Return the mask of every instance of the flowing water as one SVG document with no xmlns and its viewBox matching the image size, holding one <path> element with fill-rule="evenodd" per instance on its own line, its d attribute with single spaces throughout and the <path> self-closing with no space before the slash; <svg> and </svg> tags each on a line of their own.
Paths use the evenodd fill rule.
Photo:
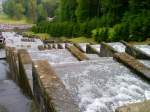
<svg viewBox="0 0 150 112">
<path fill-rule="evenodd" d="M 108 45 L 109 45 L 115 49 L 116 51 L 121 52 L 125 52 L 126 46 L 123 44 L 119 42 L 115 42 L 113 43 L 108 43 Z"/>
<path fill-rule="evenodd" d="M 113 112 L 117 107 L 130 103 L 135 102 L 142 101 L 146 99 L 150 99 L 150 87 L 149 89 L 150 84 L 142 80 L 142 79 L 122 65 L 116 62 L 111 58 L 106 60 L 107 59 L 100 58 L 102 59 L 96 61 L 80 62 L 72 64 L 68 64 L 54 65 L 55 70 L 58 75 L 63 81 L 63 82 L 72 95 L 72 96 L 79 106 L 82 112 Z"/>
<path fill-rule="evenodd" d="M 23 49 L 21 48 L 32 50 L 36 51 L 34 50 L 38 50 L 38 46 L 41 45 L 43 45 L 42 41 L 39 39 L 33 39 L 36 41 L 32 42 L 31 41 L 29 42 L 30 41 L 27 42 L 20 40 L 23 39 L 23 36 L 19 35 L 14 32 L 2 32 L 3 37 L 4 37 L 6 42 L 6 46 L 18 48 L 16 49 Z"/>
<path fill-rule="evenodd" d="M 84 54 L 91 60 L 97 60 L 101 58 L 96 54 Z"/>
<path fill-rule="evenodd" d="M 31 58 L 36 60 L 39 59 L 44 59 L 48 60 L 51 64 L 59 63 L 70 62 L 77 62 L 78 60 L 73 56 L 72 55 L 68 50 L 64 49 L 54 49 L 45 51 L 35 52 L 31 51 L 33 52 L 29 52 L 31 56 Z"/>
<path fill-rule="evenodd" d="M 150 56 L 150 45 L 136 45 L 134 46 L 148 55 Z"/>
<path fill-rule="evenodd" d="M 92 45 L 90 46 L 96 50 L 96 51 L 100 53 L 100 51 L 101 45 L 99 44 L 97 45 Z"/>
<path fill-rule="evenodd" d="M 7 63 L 3 60 L 0 60 L 0 112 L 30 112 L 30 107 L 31 101 L 23 95 L 19 87 L 9 78 L 11 74 L 9 72 Z"/>
<path fill-rule="evenodd" d="M 150 60 L 139 60 L 141 63 L 150 68 Z"/>
<path fill-rule="evenodd" d="M 90 43 L 79 43 L 80 48 L 85 52 L 86 52 L 86 45 Z"/>
</svg>

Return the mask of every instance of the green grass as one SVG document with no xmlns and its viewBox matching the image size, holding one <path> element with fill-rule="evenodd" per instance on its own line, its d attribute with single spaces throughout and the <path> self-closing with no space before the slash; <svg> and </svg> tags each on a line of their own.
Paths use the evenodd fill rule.
<svg viewBox="0 0 150 112">
<path fill-rule="evenodd" d="M 49 39 L 50 38 L 49 34 L 45 33 L 36 33 L 29 31 L 28 32 L 24 32 L 25 35 L 30 36 L 36 36 L 42 40 Z"/>
<path fill-rule="evenodd" d="M 22 20 L 16 20 L 7 16 L 6 14 L 2 14 L 1 12 L 0 17 L 0 24 L 32 24 L 25 18 L 20 19 Z"/>
<path fill-rule="evenodd" d="M 138 42 L 132 41 L 128 43 L 130 44 L 140 44 L 138 45 L 146 44 L 150 44 L 150 39 L 149 37 L 146 41 Z"/>
<path fill-rule="evenodd" d="M 95 38 L 88 38 L 84 37 L 72 38 L 71 39 L 64 37 L 59 38 L 51 37 L 49 34 L 45 33 L 35 33 L 31 31 L 27 31 L 29 32 L 24 32 L 25 35 L 30 36 L 37 36 L 41 39 L 43 40 L 47 39 L 59 41 L 70 41 L 76 43 L 98 43 L 93 39 Z"/>
<path fill-rule="evenodd" d="M 95 38 L 89 38 L 83 37 L 80 37 L 76 38 L 72 38 L 67 40 L 77 43 L 98 43 L 93 39 Z"/>
</svg>

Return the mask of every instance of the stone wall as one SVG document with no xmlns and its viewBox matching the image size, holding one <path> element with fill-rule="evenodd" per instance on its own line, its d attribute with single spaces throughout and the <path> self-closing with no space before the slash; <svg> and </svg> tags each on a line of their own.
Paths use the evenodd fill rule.
<svg viewBox="0 0 150 112">
<path fill-rule="evenodd" d="M 6 59 L 9 65 L 10 70 L 11 74 L 11 78 L 17 83 L 19 83 L 19 68 L 18 59 L 17 52 L 15 48 L 7 47 L 6 50 Z"/>
<path fill-rule="evenodd" d="M 95 50 L 97 49 L 92 48 L 91 45 L 87 44 L 86 47 L 86 53 L 91 54 L 98 54 L 99 56 L 99 53 Z"/>
<path fill-rule="evenodd" d="M 145 53 L 144 52 L 129 44 L 125 42 L 124 43 L 123 41 L 124 45 L 126 45 L 126 53 L 127 53 L 136 58 L 141 59 L 150 59 L 150 56 Z"/>
<path fill-rule="evenodd" d="M 145 78 L 150 79 L 150 68 L 146 67 L 145 65 L 141 63 L 133 57 L 129 55 L 126 53 L 116 53 L 114 56 L 114 58 L 118 61 L 122 63 L 126 66 L 128 67 L 135 72 L 141 76 Z"/>
<path fill-rule="evenodd" d="M 19 51 L 18 49 L 18 53 L 19 67 L 19 84 L 23 91 L 26 95 L 32 98 L 33 97 L 32 88 L 33 85 L 32 82 L 33 84 L 32 79 L 32 68 L 31 70 L 29 69 L 33 67 L 32 66 L 32 62 L 31 58 L 26 50 L 22 49 L 20 49 Z M 28 72 L 26 71 L 29 70 L 31 71 Z"/>
<path fill-rule="evenodd" d="M 113 57 L 114 54 L 118 52 L 117 51 L 106 43 L 102 42 L 104 43 L 101 43 L 100 56 L 103 57 Z"/>
<path fill-rule="evenodd" d="M 54 70 L 52 68 L 47 61 L 34 61 L 33 64 L 33 82 L 34 94 L 36 101 L 38 104 L 41 112 L 79 112 L 79 107 L 76 105 L 71 96 L 65 87 L 65 86 L 56 74 Z"/>
<path fill-rule="evenodd" d="M 72 55 L 76 57 L 79 61 L 88 60 L 88 57 L 82 52 L 77 48 L 74 46 L 67 46 L 67 48 L 72 54 Z"/>
<path fill-rule="evenodd" d="M 119 107 L 118 110 L 117 108 L 115 112 L 150 112 L 150 101 L 145 101 L 143 102 L 130 104 L 122 107 Z"/>
<path fill-rule="evenodd" d="M 85 53 L 85 50 L 84 52 L 78 43 L 74 43 L 74 46 L 78 48 L 81 52 Z"/>
<path fill-rule="evenodd" d="M 59 43 L 58 44 L 58 49 L 64 49 L 62 45 Z"/>
<path fill-rule="evenodd" d="M 32 81 L 29 80 L 27 72 L 25 68 L 26 65 L 30 64 L 32 65 L 32 62 L 30 57 L 29 56 L 29 55 L 26 50 L 21 50 L 17 51 L 15 48 L 7 47 L 6 50 L 6 57 L 7 61 L 9 64 L 10 71 L 11 73 L 11 77 L 21 88 L 24 94 L 27 95 L 27 96 L 32 98 L 33 96 L 31 86 L 32 88 Z M 31 66 L 30 66 L 31 69 L 33 67 Z"/>
</svg>

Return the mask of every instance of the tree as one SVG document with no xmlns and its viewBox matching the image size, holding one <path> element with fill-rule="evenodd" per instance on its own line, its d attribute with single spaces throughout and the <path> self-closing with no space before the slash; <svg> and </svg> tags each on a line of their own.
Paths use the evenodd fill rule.
<svg viewBox="0 0 150 112">
<path fill-rule="evenodd" d="M 58 11 L 59 15 L 59 20 L 64 21 L 75 21 L 76 19 L 75 12 L 77 4 L 76 0 L 61 0 L 59 6 L 59 13 Z"/>
<path fill-rule="evenodd" d="M 42 4 L 39 4 L 37 8 L 37 21 L 41 21 L 46 20 L 47 16 L 47 13 L 45 9 L 44 11 L 44 8 Z"/>
<path fill-rule="evenodd" d="M 77 0 L 78 6 L 76 12 L 77 20 L 80 22 L 82 22 L 86 20 L 91 19 L 95 17 L 100 17 L 101 13 L 101 4 L 100 0 L 85 0 L 87 1 L 83 0 Z"/>
</svg>

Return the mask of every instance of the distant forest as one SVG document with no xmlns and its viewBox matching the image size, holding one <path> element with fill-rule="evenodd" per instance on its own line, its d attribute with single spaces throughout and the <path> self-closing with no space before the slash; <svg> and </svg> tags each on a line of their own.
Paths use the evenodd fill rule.
<svg viewBox="0 0 150 112">
<path fill-rule="evenodd" d="M 17 19 L 21 19 L 22 17 L 26 17 L 34 22 L 40 21 L 42 20 L 46 20 L 47 17 L 53 17 L 56 9 L 58 5 L 58 0 L 5 0 L 5 2 L 3 2 L 3 9 L 4 13 L 5 13 L 12 18 Z"/>
<path fill-rule="evenodd" d="M 3 4 L 4 12 L 11 16 L 18 18 L 23 15 L 28 17 L 37 22 L 37 25 L 31 29 L 36 33 L 47 33 L 54 37 L 59 37 L 64 36 L 70 38 L 75 37 L 84 36 L 88 38 L 94 37 L 96 41 L 100 42 L 103 41 L 117 41 L 121 40 L 132 41 L 142 41 L 150 37 L 150 0 L 57 0 L 59 1 L 53 0 L 8 0 Z M 55 17 L 54 21 L 46 21 L 45 17 Z M 11 12 L 13 8 L 15 9 L 13 13 Z"/>
</svg>

